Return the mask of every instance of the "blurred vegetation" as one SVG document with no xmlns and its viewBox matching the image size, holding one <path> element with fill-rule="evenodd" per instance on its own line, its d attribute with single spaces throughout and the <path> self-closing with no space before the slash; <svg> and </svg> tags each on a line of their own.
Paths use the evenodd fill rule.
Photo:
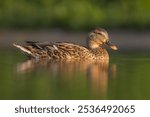
<svg viewBox="0 0 150 117">
<path fill-rule="evenodd" d="M 86 29 L 97 26 L 113 28 L 132 28 L 141 29 L 150 28 L 150 14 L 149 16 L 150 9 L 149 4 L 150 6 L 150 0 L 0 0 L 0 28 L 28 28 L 26 29 L 35 28 L 51 28 L 58 27 L 56 28 L 75 29 Z"/>
</svg>

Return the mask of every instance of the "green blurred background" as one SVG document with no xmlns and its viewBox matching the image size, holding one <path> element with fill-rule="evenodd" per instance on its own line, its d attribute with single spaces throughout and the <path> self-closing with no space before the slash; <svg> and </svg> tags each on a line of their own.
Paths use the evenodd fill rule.
<svg viewBox="0 0 150 117">
<path fill-rule="evenodd" d="M 104 27 L 119 29 L 149 29 L 150 27 L 150 14 L 149 16 L 150 8 L 150 0 L 0 0 L 0 28 L 3 29 L 47 29 L 58 28 L 72 30 L 82 30 L 91 29 L 91 27 L 99 26 Z"/>
</svg>

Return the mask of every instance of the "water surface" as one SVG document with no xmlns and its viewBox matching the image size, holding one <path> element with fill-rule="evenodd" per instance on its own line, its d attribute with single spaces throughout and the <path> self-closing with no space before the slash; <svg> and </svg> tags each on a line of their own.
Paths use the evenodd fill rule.
<svg viewBox="0 0 150 117">
<path fill-rule="evenodd" d="M 45 62 L 39 62 L 41 63 L 31 61 L 27 61 L 26 57 L 17 51 L 1 50 L 0 53 L 0 99 L 150 99 L 150 53 L 142 53 L 138 54 L 132 53 L 114 53 L 110 55 L 110 61 L 109 65 L 106 65 L 94 63 L 61 63 L 53 62 L 49 63 Z"/>
</svg>

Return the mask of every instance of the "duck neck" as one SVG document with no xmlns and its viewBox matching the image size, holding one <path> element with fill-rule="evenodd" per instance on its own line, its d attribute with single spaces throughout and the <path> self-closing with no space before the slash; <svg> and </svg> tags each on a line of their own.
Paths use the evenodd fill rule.
<svg viewBox="0 0 150 117">
<path fill-rule="evenodd" d="M 106 49 L 101 47 L 97 47 L 99 48 L 96 48 L 92 49 L 94 48 L 90 49 L 90 50 L 92 54 L 94 54 L 97 59 L 99 59 L 108 60 L 109 58 L 109 57 L 108 53 Z"/>
<path fill-rule="evenodd" d="M 89 40 L 91 41 L 87 41 L 87 47 L 90 49 L 94 49 L 99 48 L 99 43 L 98 45 L 95 41 Z"/>
</svg>

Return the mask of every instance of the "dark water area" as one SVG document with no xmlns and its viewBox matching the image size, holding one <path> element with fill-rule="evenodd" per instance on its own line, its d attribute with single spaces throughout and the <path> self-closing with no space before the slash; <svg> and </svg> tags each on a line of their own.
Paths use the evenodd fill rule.
<svg viewBox="0 0 150 117">
<path fill-rule="evenodd" d="M 110 57 L 110 61 L 109 65 L 97 64 L 99 63 L 71 62 L 49 62 L 45 61 L 41 62 L 27 60 L 27 58 L 18 51 L 4 49 L 0 51 L 0 99 L 61 99 L 99 99 L 114 100 L 119 99 L 117 100 L 124 99 L 150 99 L 150 53 L 146 52 L 145 53 L 131 52 L 125 52 L 127 53 L 121 52 L 111 52 Z"/>
</svg>

